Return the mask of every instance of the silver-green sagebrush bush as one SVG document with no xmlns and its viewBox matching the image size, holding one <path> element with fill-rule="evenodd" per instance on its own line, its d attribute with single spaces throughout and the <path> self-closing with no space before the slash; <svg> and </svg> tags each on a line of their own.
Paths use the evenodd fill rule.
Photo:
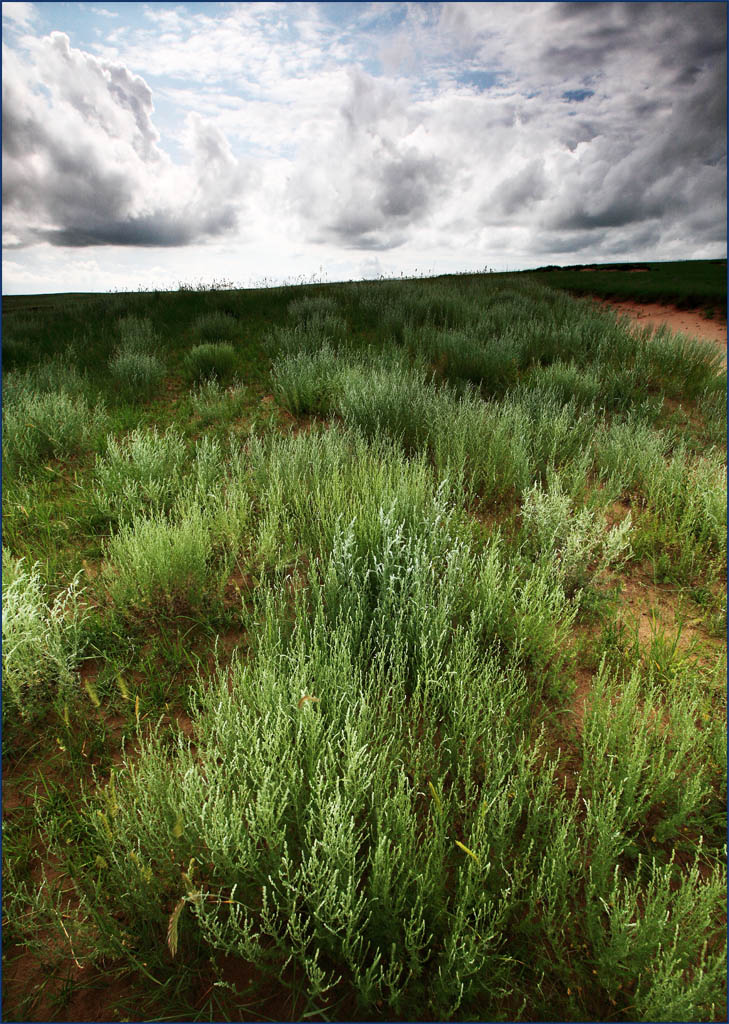
<svg viewBox="0 0 729 1024">
<path fill-rule="evenodd" d="M 636 349 L 635 362 L 636 372 L 645 385 L 659 386 L 666 394 L 679 396 L 685 399 L 695 397 L 705 389 L 724 368 L 724 361 L 718 347 L 707 341 L 674 333 L 664 326 L 651 333 L 647 331 L 643 333 L 642 342 Z"/>
<path fill-rule="evenodd" d="M 165 369 L 160 357 L 123 344 L 109 361 L 109 374 L 116 395 L 121 401 L 132 402 L 143 401 L 149 398 L 157 389 L 164 375 Z"/>
<path fill-rule="evenodd" d="M 119 320 L 119 330 L 121 338 L 121 348 L 126 351 L 153 355 L 158 350 L 160 345 L 159 338 L 150 319 L 132 316 L 128 316 Z"/>
<path fill-rule="evenodd" d="M 488 392 L 501 392 L 515 381 L 518 369 L 524 359 L 523 345 L 515 331 L 492 337 L 485 334 L 482 327 L 470 327 L 459 330 L 440 330 L 429 325 L 425 327 L 404 329 L 404 343 L 415 351 L 423 351 L 432 360 L 446 379 L 453 381 L 468 381 L 481 386 Z"/>
<path fill-rule="evenodd" d="M 706 736 L 696 723 L 700 720 L 700 702 L 692 691 L 685 676 L 672 684 L 668 694 L 649 677 L 645 681 L 637 669 L 626 679 L 617 677 L 602 666 L 595 678 L 585 714 L 583 738 L 584 760 L 582 783 L 586 794 L 597 800 L 614 799 L 614 819 L 619 828 L 623 848 L 630 848 L 639 833 L 652 821 L 649 839 L 653 843 L 675 838 L 681 828 L 698 823 L 707 807 L 714 803 L 719 811 L 719 801 L 714 789 L 716 774 L 711 768 Z"/>
<path fill-rule="evenodd" d="M 251 518 L 251 503 L 245 479 L 227 475 L 221 446 L 214 438 L 204 437 L 195 445 L 194 454 L 181 465 L 182 440 L 171 427 L 163 436 L 149 431 L 132 434 L 126 452 L 116 447 L 111 458 L 97 463 L 97 473 L 115 486 L 104 514 L 120 524 L 105 545 L 106 562 L 101 574 L 115 608 L 124 614 L 150 613 L 157 604 L 169 610 L 182 604 L 200 607 L 215 601 L 236 559 L 248 545 L 245 532 Z M 232 451 L 232 468 L 241 463 Z M 172 471 L 168 477 L 165 472 L 165 462 Z"/>
<path fill-rule="evenodd" d="M 363 1012 L 383 1002 L 395 1013 L 490 1015 L 505 994 L 526 1000 L 541 976 L 583 986 L 582 1005 L 594 1013 L 608 999 L 627 1009 L 623 984 L 652 1008 L 671 990 L 671 1004 L 698 1020 L 718 997 L 721 953 L 704 945 L 722 896 L 719 872 L 709 880 L 625 859 L 626 847 L 647 807 L 648 778 L 629 791 L 611 767 L 621 726 L 595 766 L 594 788 L 570 800 L 554 785 L 554 765 L 529 727 L 534 698 L 529 681 L 513 661 L 494 660 L 467 619 L 454 634 L 448 620 L 460 601 L 457 583 L 465 554 L 448 555 L 444 574 L 418 556 L 435 531 L 415 539 L 382 515 L 380 547 L 358 566 L 352 532 L 341 532 L 318 590 L 313 568 L 307 589 L 292 600 L 282 580 L 258 594 L 255 616 L 262 624 L 254 659 L 222 670 L 196 697 L 194 746 L 181 736 L 174 753 L 153 735 L 98 796 L 85 798 L 85 857 L 96 855 L 105 902 L 88 874 L 82 881 L 82 912 L 96 922 L 95 954 L 162 963 L 166 948 L 176 957 L 191 946 L 243 958 L 278 977 L 281 963 L 295 963 L 313 1010 L 343 981 L 355 992 Z M 435 585 L 435 601 L 420 600 L 417 588 Z M 645 765 L 653 746 L 630 761 Z M 587 869 L 586 910 L 580 883 Z"/>
<path fill-rule="evenodd" d="M 293 319 L 301 322 L 311 319 L 316 319 L 323 316 L 339 314 L 340 306 L 332 297 L 321 296 L 307 296 L 291 301 L 287 307 L 287 313 Z"/>
<path fill-rule="evenodd" d="M 408 459 L 388 438 L 381 438 L 371 445 L 360 432 L 333 427 L 324 431 L 303 435 L 252 440 L 249 453 L 252 494 L 258 510 L 257 548 L 263 564 L 288 565 L 299 551 L 327 555 L 344 527 L 354 521 L 361 540 L 358 554 L 367 553 L 370 538 L 380 536 L 380 508 L 388 509 L 409 532 L 418 530 L 442 512 L 445 502 L 453 518 L 458 516 L 448 482 L 439 485 L 425 456 Z"/>
<path fill-rule="evenodd" d="M 37 566 L 27 567 L 23 559 L 16 559 L 3 547 L 2 556 L 2 645 L 3 725 L 12 727 L 14 720 L 28 721 L 44 713 L 58 700 L 69 700 L 73 695 L 72 690 L 77 684 L 77 665 L 86 643 L 84 621 L 85 615 L 80 602 L 82 592 L 81 574 L 77 575 L 68 587 L 51 601 L 48 597 Z"/>
<path fill-rule="evenodd" d="M 272 366 L 273 389 L 277 401 L 295 415 L 314 413 L 326 415 L 336 406 L 338 393 L 341 389 L 340 380 L 346 365 L 342 359 L 337 357 L 328 343 L 324 343 L 318 350 L 312 353 L 305 351 L 291 353 L 276 360 Z"/>
<path fill-rule="evenodd" d="M 200 509 L 187 507 L 182 515 L 167 517 L 164 513 L 136 514 L 127 522 L 123 522 L 106 544 L 106 561 L 102 576 L 115 607 L 120 611 L 142 611 L 149 613 L 157 604 L 170 608 L 179 603 L 198 605 L 215 591 L 215 575 L 212 568 L 213 545 L 204 516 Z"/>
<path fill-rule="evenodd" d="M 563 489 L 558 475 L 552 473 L 547 489 L 536 484 L 524 494 L 521 510 L 522 523 L 525 539 L 525 552 L 529 560 L 551 566 L 568 594 L 572 594 L 597 580 L 609 568 L 619 568 L 630 554 L 631 517 L 629 513 L 621 523 L 610 528 L 606 524 L 604 511 L 601 515 L 588 508 L 576 509 L 571 498 Z"/>
<path fill-rule="evenodd" d="M 404 372 L 388 368 L 374 371 L 354 367 L 344 378 L 338 407 L 346 422 L 358 428 L 370 438 L 382 434 L 389 436 L 411 450 L 426 446 L 431 428 L 432 409 L 439 399 L 435 389 L 427 384 L 423 374 L 416 371 Z"/>
<path fill-rule="evenodd" d="M 305 348 L 311 347 L 309 339 L 318 336 L 334 344 L 342 343 L 347 337 L 347 322 L 341 314 L 341 308 L 337 302 L 331 298 L 320 296 L 313 296 L 295 300 L 287 306 L 288 315 L 297 325 L 298 331 L 292 336 L 306 337 Z M 289 341 L 289 351 L 295 350 Z"/>
<path fill-rule="evenodd" d="M 99 513 L 110 519 L 122 520 L 146 509 L 152 511 L 169 508 L 180 490 L 184 473 L 188 466 L 187 447 L 183 437 L 174 427 L 170 427 L 161 435 L 156 428 L 148 429 L 138 428 L 118 441 L 113 435 L 108 435 L 105 454 L 97 457 L 94 473 L 94 483 L 91 498 Z"/>
<path fill-rule="evenodd" d="M 332 314 L 313 316 L 301 320 L 292 327 L 284 326 L 275 328 L 267 335 L 266 342 L 267 348 L 273 357 L 295 356 L 305 353 L 315 355 L 320 349 L 327 347 L 345 350 L 347 340 L 347 326 L 343 318 Z"/>
<path fill-rule="evenodd" d="M 52 392 L 63 392 L 70 396 L 83 396 L 90 400 L 90 390 L 87 377 L 80 372 L 68 352 L 63 356 L 54 356 L 18 375 L 16 379 L 25 381 L 32 390 L 43 393 Z M 12 382 L 8 393 L 12 394 Z M 11 380 L 16 376 L 14 372 L 11 376 Z M 5 381 L 3 381 L 3 389 L 5 392 Z"/>
<path fill-rule="evenodd" d="M 191 448 L 176 427 L 171 426 L 161 434 L 156 428 L 137 428 L 120 440 L 111 435 L 107 438 L 105 453 L 97 458 L 94 470 L 91 501 L 97 513 L 111 521 L 127 520 L 136 513 L 169 510 L 177 498 L 184 493 L 195 493 L 203 503 L 206 493 L 222 486 L 226 473 L 226 457 L 219 442 L 213 438 L 204 437 Z"/>
<path fill-rule="evenodd" d="M 235 351 L 232 345 L 226 342 L 217 341 L 196 345 L 188 352 L 183 361 L 185 371 L 193 382 L 197 382 L 214 377 L 219 380 L 224 380 L 231 376 L 234 369 L 236 360 Z"/>
<path fill-rule="evenodd" d="M 90 807 L 91 841 L 106 865 L 105 881 L 135 923 L 133 946 L 171 927 L 166 915 L 149 917 L 173 878 L 163 865 L 172 840 L 179 862 L 191 865 L 188 888 L 173 882 L 183 904 L 174 923 L 175 947 L 197 934 L 211 950 L 241 955 L 264 968 L 293 958 L 314 1002 L 345 972 L 366 1008 L 381 1000 L 403 1008 L 422 997 L 436 1009 L 456 1010 L 462 1000 L 482 991 L 484 970 L 501 974 L 509 959 L 501 929 L 512 914 L 503 891 L 510 851 L 524 812 L 537 834 L 549 781 L 538 773 L 517 722 L 524 724 L 528 699 L 524 679 L 514 670 L 503 673 L 467 644 L 447 662 L 434 651 L 422 651 L 414 702 L 406 701 L 410 685 L 403 664 L 386 657 L 381 635 L 368 665 L 356 654 L 361 623 L 344 606 L 329 623 L 322 603 L 311 621 L 282 641 L 275 628 L 266 629 L 254 666 L 236 664 L 229 684 L 221 676 L 200 701 L 198 757 L 181 745 L 172 773 L 154 739 L 97 809 Z M 413 739 L 422 729 L 433 730 L 437 719 L 442 739 L 429 764 L 413 761 Z M 285 589 L 271 589 L 260 609 L 271 628 L 286 613 Z M 119 942 L 120 928 L 109 920 L 103 942 Z M 397 639 L 404 625 L 395 623 L 392 652 L 404 649 Z M 144 809 L 151 800 L 158 809 L 154 816 Z"/>
<path fill-rule="evenodd" d="M 194 414 L 200 419 L 203 425 L 228 423 L 242 412 L 248 398 L 248 390 L 242 382 L 236 379 L 232 382 L 230 386 L 226 387 L 213 376 L 201 381 L 190 391 L 190 405 Z"/>
<path fill-rule="evenodd" d="M 610 489 L 617 495 L 637 494 L 654 518 L 665 543 L 691 546 L 704 545 L 715 554 L 724 555 L 726 551 L 726 518 L 727 510 L 725 457 L 717 450 L 710 450 L 703 456 L 691 455 L 683 444 L 674 444 L 670 437 L 643 424 L 633 422 L 623 423 L 617 422 L 596 433 L 594 441 L 597 468 L 604 476 Z"/>
<path fill-rule="evenodd" d="M 108 419 L 105 407 L 102 401 L 91 406 L 83 394 L 72 395 L 64 391 L 38 392 L 26 381 L 16 379 L 10 382 L 8 390 L 3 387 L 4 397 L 2 414 L 3 442 L 3 469 L 11 475 L 34 472 L 44 460 L 51 458 L 65 458 L 92 446 L 107 425 Z"/>
</svg>

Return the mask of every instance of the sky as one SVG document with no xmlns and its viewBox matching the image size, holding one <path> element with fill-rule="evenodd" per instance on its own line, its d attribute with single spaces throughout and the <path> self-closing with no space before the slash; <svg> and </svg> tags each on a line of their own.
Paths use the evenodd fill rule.
<svg viewBox="0 0 729 1024">
<path fill-rule="evenodd" d="M 312 280 L 335 281 L 598 262 L 726 257 L 726 3 L 308 3 L 2 3 L 3 294 L 123 290 L 221 282 L 247 287 Z"/>
</svg>

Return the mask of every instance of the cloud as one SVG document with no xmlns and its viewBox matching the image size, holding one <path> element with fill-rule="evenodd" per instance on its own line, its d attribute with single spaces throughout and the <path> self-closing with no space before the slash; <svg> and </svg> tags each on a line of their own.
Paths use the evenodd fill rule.
<svg viewBox="0 0 729 1024">
<path fill-rule="evenodd" d="M 47 37 L 29 42 L 29 65 L 8 49 L 4 53 L 3 102 L 3 189 L 5 226 L 16 247 L 40 241 L 66 246 L 114 245 L 181 246 L 236 230 L 250 175 L 235 157 L 219 129 L 190 114 L 185 133 L 187 164 L 176 166 L 160 146 L 160 137 L 153 120 L 153 93 L 145 81 L 122 64 L 101 60 L 71 46 L 67 35 L 55 31 Z"/>
<path fill-rule="evenodd" d="M 301 3 L 142 6 L 134 18 L 117 17 L 103 41 L 74 48 L 62 32 L 38 39 L 29 33 L 34 8 L 14 14 L 23 31 L 10 34 L 4 67 L 3 172 L 6 243 L 13 248 L 48 242 L 52 246 L 192 247 L 205 240 L 206 251 L 252 240 L 251 252 L 315 253 L 315 263 L 373 268 L 387 251 L 389 273 L 417 265 L 482 266 L 500 253 L 513 265 L 572 253 L 595 259 L 602 254 L 720 254 L 726 226 L 726 29 L 724 4 L 608 3 L 327 4 Z M 64 5 L 39 5 L 46 19 Z"/>
<path fill-rule="evenodd" d="M 406 92 L 391 83 L 383 82 L 357 68 L 349 73 L 345 94 L 331 123 L 315 153 L 300 162 L 290 184 L 290 202 L 305 224 L 309 236 L 350 248 L 382 250 L 398 247 L 406 241 L 413 226 L 425 223 L 434 206 L 448 192 L 448 160 L 445 154 L 434 152 L 419 120 L 417 106 L 409 104 Z"/>
<path fill-rule="evenodd" d="M 441 12 L 441 29 L 457 39 L 471 65 L 500 71 L 519 108 L 518 124 L 532 131 L 532 140 L 520 128 L 502 135 L 505 157 L 486 161 L 493 174 L 491 191 L 478 208 L 478 217 L 487 225 L 501 225 L 506 216 L 512 227 L 522 226 L 531 234 L 527 247 L 541 252 L 617 251 L 682 238 L 687 251 L 725 240 L 726 164 L 726 10 L 723 4 L 559 3 L 555 4 L 449 5 Z M 532 172 L 542 159 L 542 171 L 532 184 Z"/>
<path fill-rule="evenodd" d="M 698 72 L 691 91 L 679 90 L 668 105 L 657 97 L 648 123 L 634 113 L 630 122 L 621 124 L 620 131 L 610 131 L 611 111 L 600 135 L 580 145 L 580 158 L 567 177 L 545 219 L 550 227 L 575 229 L 629 226 L 650 219 L 660 219 L 668 223 L 690 214 L 697 207 L 725 198 L 726 168 L 726 70 L 724 61 Z M 623 109 L 621 121 L 632 108 L 629 102 Z"/>
<path fill-rule="evenodd" d="M 519 170 L 512 173 L 492 194 L 487 202 L 480 209 L 492 217 L 498 213 L 506 218 L 511 218 L 532 208 L 534 202 L 544 197 L 547 191 L 548 183 L 543 159 L 535 157 Z"/>
<path fill-rule="evenodd" d="M 33 3 L 25 2 L 2 2 L 2 18 L 14 27 L 23 29 L 28 28 L 37 20 L 38 15 L 36 7 Z"/>
</svg>

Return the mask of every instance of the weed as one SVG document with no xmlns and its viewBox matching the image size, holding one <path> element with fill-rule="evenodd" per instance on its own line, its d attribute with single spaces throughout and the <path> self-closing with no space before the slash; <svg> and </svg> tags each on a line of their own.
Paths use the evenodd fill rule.
<svg viewBox="0 0 729 1024">
<path fill-rule="evenodd" d="M 174 426 L 161 434 L 156 430 L 136 429 L 118 442 L 112 434 L 107 438 L 105 454 L 97 457 L 94 473 L 94 486 L 90 497 L 98 514 L 112 521 L 127 519 L 146 509 L 157 510 L 168 509 L 182 488 L 182 480 L 188 466 L 187 447 L 182 436 Z"/>
<path fill-rule="evenodd" d="M 82 395 L 70 395 L 64 391 L 43 393 L 35 391 L 27 382 L 14 380 L 8 383 L 3 404 L 3 467 L 9 475 L 35 472 L 44 460 L 51 458 L 64 458 L 92 445 L 107 424 L 107 413 L 102 402 L 92 407 Z"/>
<path fill-rule="evenodd" d="M 249 398 L 248 390 L 240 381 L 234 380 L 230 386 L 226 388 L 217 380 L 215 376 L 211 376 L 198 384 L 190 393 L 190 404 L 193 412 L 200 420 L 203 425 L 216 424 L 226 424 L 241 414 Z"/>
<path fill-rule="evenodd" d="M 312 354 L 302 352 L 286 355 L 276 361 L 272 369 L 275 396 L 279 402 L 295 415 L 306 413 L 316 413 L 327 415 L 336 404 L 340 388 L 339 381 L 343 367 L 328 344 L 324 344 L 319 350 Z"/>
<path fill-rule="evenodd" d="M 121 349 L 127 352 L 134 352 L 153 356 L 159 348 L 159 339 L 149 318 L 142 318 L 134 316 L 127 316 L 119 320 L 119 330 L 121 338 Z"/>
<path fill-rule="evenodd" d="M 107 561 L 102 574 L 115 608 L 122 613 L 136 612 L 148 614 L 161 602 L 171 610 L 177 602 L 197 607 L 215 590 L 215 577 L 211 575 L 212 541 L 201 511 L 188 507 L 182 515 L 170 520 L 160 513 L 144 516 L 134 515 L 129 523 L 122 523 L 106 544 Z"/>
<path fill-rule="evenodd" d="M 220 380 L 224 380 L 231 376 L 236 362 L 235 351 L 231 345 L 223 342 L 217 342 L 196 345 L 188 352 L 183 361 L 184 369 L 191 381 L 196 382 L 214 377 Z"/>
<path fill-rule="evenodd" d="M 132 347 L 122 346 L 109 362 L 109 371 L 114 393 L 122 402 L 140 402 L 149 399 L 158 387 L 164 375 L 164 365 L 158 357 Z"/>
<path fill-rule="evenodd" d="M 571 595 L 595 581 L 610 567 L 618 569 L 630 553 L 631 518 L 629 514 L 619 525 L 607 529 L 604 513 L 598 516 L 586 507 L 577 512 L 569 496 L 563 489 L 558 475 L 551 474 L 548 490 L 536 485 L 524 494 L 521 511 L 526 553 L 529 560 L 541 560 L 558 574 L 567 593 Z"/>
<path fill-rule="evenodd" d="M 230 314 L 220 311 L 214 311 L 197 317 L 192 326 L 193 335 L 202 342 L 209 343 L 215 343 L 225 341 L 234 341 L 239 339 L 242 333 L 241 326 L 237 319 Z"/>
<path fill-rule="evenodd" d="M 478 275 L 247 291 L 229 287 L 38 301 L 53 313 L 31 318 L 9 297 L 5 313 L 18 365 L 3 381 L 6 442 L 4 600 L 5 741 L 36 807 L 8 807 L 4 826 L 5 908 L 14 939 L 38 956 L 58 939 L 57 965 L 113 965 L 130 982 L 129 1006 L 153 1018 L 270 1016 L 431 1019 L 712 1019 L 720 1013 L 725 956 L 721 930 L 726 780 L 725 661 L 702 630 L 724 618 L 725 458 L 720 430 L 727 382 L 702 349 L 667 338 L 664 353 L 611 317 L 522 276 Z M 688 586 L 703 610 L 695 644 L 656 623 L 648 641 L 628 628 L 617 585 L 606 593 L 605 574 L 618 573 L 631 551 Z M 140 407 L 137 390 L 108 416 L 92 403 L 115 353 L 160 360 L 197 383 L 182 400 L 165 392 Z M 59 448 L 22 441 L 28 410 L 44 403 L 80 428 Z M 223 432 L 260 391 L 272 391 L 293 416 L 318 415 L 287 434 L 268 401 L 247 420 L 245 440 Z M 99 670 L 82 676 L 94 715 L 78 715 L 79 660 L 90 648 Z M 80 454 L 71 467 L 36 471 L 55 452 Z M 68 881 L 36 880 L 37 861 L 57 866 Z M 41 749 L 52 723 L 57 735 L 53 767 Z M 231 979 L 243 962 L 254 983 L 237 991 Z M 680 416 L 661 412 L 684 383 Z M 227 388 L 216 363 L 246 381 Z"/>
<path fill-rule="evenodd" d="M 3 546 L 2 559 L 2 604 L 3 727 L 11 734 L 18 719 L 27 723 L 45 713 L 49 704 L 72 701 L 78 661 L 85 647 L 84 614 L 81 608 L 81 574 L 77 575 L 68 587 L 52 601 L 48 600 L 37 566 L 27 568 L 22 559 L 15 559 Z"/>
</svg>

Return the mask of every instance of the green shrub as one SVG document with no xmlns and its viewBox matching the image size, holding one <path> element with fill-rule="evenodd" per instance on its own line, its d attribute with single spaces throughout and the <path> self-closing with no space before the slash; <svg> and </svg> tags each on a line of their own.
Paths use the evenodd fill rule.
<svg viewBox="0 0 729 1024">
<path fill-rule="evenodd" d="M 717 445 L 726 445 L 727 439 L 727 382 L 726 373 L 722 376 L 717 376 L 703 391 L 697 400 L 697 409 L 704 422 L 704 427 L 710 443 Z"/>
<path fill-rule="evenodd" d="M 127 352 L 135 352 L 148 355 L 154 355 L 160 346 L 159 338 L 154 330 L 152 322 L 149 318 L 143 318 L 132 316 L 126 316 L 118 321 L 121 340 L 121 349 Z"/>
<path fill-rule="evenodd" d="M 268 565 L 286 565 L 302 550 L 328 556 L 343 525 L 356 520 L 362 539 L 357 553 L 363 556 L 368 549 L 368 538 L 379 535 L 380 508 L 391 509 L 408 533 L 417 531 L 421 523 L 431 523 L 433 515 L 445 514 L 444 504 L 451 509 L 452 493 L 447 482 L 440 489 L 426 458 L 417 455 L 408 460 L 395 444 L 382 437 L 370 443 L 358 432 L 333 426 L 324 431 L 285 437 L 253 438 L 250 444 L 250 486 L 258 511 L 259 526 L 255 543 L 262 561 Z"/>
<path fill-rule="evenodd" d="M 2 674 L 3 694 L 2 709 L 3 727 L 12 731 L 18 720 L 28 722 L 42 715 L 57 701 L 70 700 L 77 685 L 76 666 L 85 646 L 84 625 L 85 614 L 80 606 L 81 574 L 77 575 L 68 587 L 51 602 L 47 598 L 38 567 L 26 568 L 23 559 L 16 559 L 3 547 L 2 554 Z"/>
<path fill-rule="evenodd" d="M 138 428 L 118 441 L 112 434 L 107 439 L 105 453 L 96 460 L 92 501 L 99 514 L 113 521 L 130 518 L 133 514 L 147 510 L 154 511 L 170 508 L 181 489 L 183 476 L 188 464 L 187 448 L 184 439 L 174 426 L 160 435 L 156 428 L 148 429 Z"/>
<path fill-rule="evenodd" d="M 654 522 L 653 526 L 663 538 L 661 543 L 678 547 L 706 545 L 709 550 L 722 556 L 726 550 L 726 467 L 724 457 L 712 450 L 702 457 L 692 456 L 682 444 L 672 448 L 671 437 L 633 421 L 626 423 L 615 423 L 597 433 L 594 440 L 596 464 L 614 494 L 639 496 Z"/>
<path fill-rule="evenodd" d="M 498 661 L 483 650 L 469 615 L 453 630 L 468 552 L 459 553 L 431 522 L 404 526 L 385 511 L 378 519 L 340 528 L 329 556 L 292 595 L 283 576 L 258 592 L 251 620 L 262 625 L 253 657 L 227 665 L 196 691 L 192 743 L 181 737 L 173 751 L 162 734 L 144 740 L 107 787 L 83 798 L 84 862 L 103 860 L 105 901 L 74 849 L 81 911 L 95 921 L 92 957 L 143 958 L 154 975 L 169 970 L 169 959 L 229 955 L 287 983 L 281 965 L 293 962 L 311 1008 L 323 1008 L 334 984 L 342 984 L 364 1013 L 380 1004 L 399 1016 L 421 1016 L 424 1005 L 439 1019 L 476 1015 L 492 1019 L 504 1000 L 529 999 L 538 978 L 550 980 L 555 1019 L 569 1019 L 566 987 L 576 984 L 578 1017 L 599 1020 L 609 999 L 627 1017 L 637 992 L 646 1008 L 658 1006 L 662 995 L 698 1020 L 721 991 L 722 948 L 706 947 L 722 904 L 720 871 L 704 882 L 696 869 L 680 876 L 657 864 L 632 868 L 624 853 L 654 799 L 644 800 L 655 782 L 662 796 L 673 790 L 685 745 L 652 768 L 643 738 L 649 715 L 641 717 L 637 750 L 626 754 L 632 788 L 628 792 L 613 753 L 630 740 L 629 715 L 589 712 L 585 741 L 590 760 L 590 788 L 571 801 L 559 792 L 541 742 L 528 734 L 535 696 L 513 660 Z M 500 576 L 488 571 L 476 607 L 503 588 L 510 569 L 501 561 Z M 546 620 L 544 573 L 531 595 Z M 676 720 L 686 723 L 692 709 L 686 703 Z M 658 778 L 658 768 L 668 768 L 668 782 Z"/>
<path fill-rule="evenodd" d="M 309 413 L 326 415 L 336 406 L 340 388 L 340 379 L 346 368 L 326 342 L 319 350 L 311 354 L 305 351 L 280 357 L 273 365 L 272 370 L 274 396 L 294 415 Z"/>
<path fill-rule="evenodd" d="M 710 342 L 674 333 L 666 327 L 660 327 L 654 333 L 644 332 L 641 345 L 636 349 L 635 364 L 636 376 L 647 386 L 659 387 L 665 394 L 684 398 L 694 398 L 701 394 L 725 368 L 724 360 L 718 347 Z"/>
<path fill-rule="evenodd" d="M 382 434 L 396 440 L 411 451 L 425 446 L 431 431 L 432 413 L 437 400 L 435 388 L 427 385 L 420 373 L 393 370 L 389 367 L 373 370 L 353 366 L 343 377 L 338 407 L 345 421 L 371 438 Z"/>
<path fill-rule="evenodd" d="M 407 684 L 397 663 L 384 672 L 378 657 L 365 667 L 351 656 L 357 625 L 343 610 L 332 629 L 319 617 L 284 641 L 275 623 L 287 617 L 285 588 L 276 588 L 258 606 L 269 625 L 254 664 L 236 663 L 210 686 L 201 688 L 195 723 L 196 754 L 182 744 L 171 762 L 158 741 L 145 742 L 142 753 L 84 813 L 90 853 L 104 858 L 107 901 L 99 909 L 99 953 L 120 941 L 122 928 L 109 909 L 122 910 L 137 954 L 159 947 L 169 934 L 174 951 L 201 943 L 206 953 L 229 953 L 279 977 L 281 964 L 293 957 L 314 1006 L 341 974 L 364 1009 L 382 1001 L 404 1013 L 428 1002 L 436 1015 L 451 1015 L 464 1000 L 473 1006 L 504 967 L 500 934 L 513 916 L 503 890 L 508 878 L 520 894 L 531 864 L 539 859 L 532 842 L 548 828 L 545 801 L 549 784 L 513 723 L 525 723 L 528 692 L 518 672 L 501 673 L 492 662 L 473 663 L 465 652 L 447 665 L 432 659 L 422 665 L 411 710 L 405 700 Z M 178 872 L 168 869 L 171 842 L 177 863 L 188 864 L 193 850 L 207 850 L 205 868 L 181 891 Z M 413 737 L 437 720 L 441 741 L 424 764 L 412 761 Z M 513 864 L 515 843 L 524 855 Z M 113 812 L 113 830 L 102 823 Z"/>
<path fill-rule="evenodd" d="M 235 379 L 229 387 L 223 387 L 214 375 L 201 381 L 190 393 L 190 403 L 193 413 L 200 418 L 203 425 L 228 423 L 242 413 L 248 400 L 248 390 L 242 382 Z"/>
<path fill-rule="evenodd" d="M 496 337 L 484 337 L 482 329 L 473 327 L 467 329 L 443 331 L 426 326 L 418 328 L 405 328 L 404 341 L 413 351 L 425 351 L 446 379 L 454 382 L 467 381 L 480 386 L 488 393 L 501 393 L 514 382 L 523 356 L 522 347 L 517 337 L 511 333 Z"/>
<path fill-rule="evenodd" d="M 630 553 L 631 518 L 629 513 L 620 524 L 608 529 L 604 515 L 587 508 L 576 510 L 570 496 L 563 490 L 559 477 L 551 473 L 547 490 L 536 484 L 523 495 L 521 513 L 525 554 L 530 561 L 540 561 L 551 567 L 569 596 L 591 584 L 609 568 L 618 568 Z"/>
<path fill-rule="evenodd" d="M 39 393 L 25 380 L 16 380 L 5 389 L 2 414 L 3 430 L 3 468 L 11 474 L 35 471 L 41 463 L 50 458 L 63 458 L 90 447 L 107 425 L 107 412 L 102 402 L 91 407 L 83 395 L 69 395 L 64 391 Z"/>
<path fill-rule="evenodd" d="M 26 371 L 24 375 L 30 389 L 41 393 L 54 392 L 63 392 L 70 396 L 83 396 L 89 399 L 89 383 L 87 377 L 81 374 L 67 351 L 64 355 L 57 355 L 50 358 Z"/>
<path fill-rule="evenodd" d="M 120 400 L 126 402 L 137 402 L 149 399 L 158 387 L 164 375 L 164 365 L 158 357 L 131 347 L 120 347 L 109 362 L 110 383 L 113 394 Z"/>
<path fill-rule="evenodd" d="M 328 317 L 335 317 L 339 315 L 339 304 L 331 297 L 319 295 L 305 297 L 291 301 L 286 308 L 290 317 L 296 321 L 303 323 L 311 320 L 320 321 Z"/>
<path fill-rule="evenodd" d="M 682 827 L 698 825 L 708 804 L 714 802 L 720 811 L 719 802 L 713 795 L 713 772 L 709 772 L 706 738 L 696 724 L 700 717 L 700 703 L 684 678 L 674 680 L 668 696 L 657 682 L 643 680 L 637 668 L 625 679 L 609 674 L 604 665 L 594 679 L 584 718 L 582 779 L 585 792 L 596 801 L 611 800 L 621 837 L 622 851 L 638 843 L 650 851 L 652 844 L 674 839 Z M 649 834 L 645 832 L 647 822 L 651 822 Z"/>
<path fill-rule="evenodd" d="M 311 316 L 301 320 L 293 327 L 276 327 L 267 337 L 267 347 L 272 357 L 279 358 L 289 355 L 293 356 L 301 354 L 315 355 L 323 348 L 341 349 L 345 344 L 347 337 L 347 324 L 339 315 L 330 314 Z"/>
<path fill-rule="evenodd" d="M 184 358 L 183 365 L 188 377 L 194 382 L 214 377 L 220 380 L 225 380 L 232 374 L 236 361 L 235 351 L 231 345 L 226 343 L 208 343 L 194 346 Z"/>
<path fill-rule="evenodd" d="M 120 612 L 149 612 L 161 607 L 171 610 L 179 604 L 197 606 L 217 595 L 217 579 L 212 568 L 213 547 L 209 529 L 199 508 L 187 507 L 184 513 L 170 518 L 161 513 L 134 516 L 130 523 L 122 523 L 105 545 L 106 561 L 102 574 L 115 608 Z"/>
<path fill-rule="evenodd" d="M 595 368 L 582 369 L 573 363 L 568 364 L 558 361 L 546 367 L 535 367 L 521 383 L 520 390 L 526 390 L 532 387 L 553 395 L 562 405 L 574 400 L 578 408 L 590 407 L 600 403 L 604 407 L 612 407 L 611 395 L 607 393 L 600 376 Z"/>
<path fill-rule="evenodd" d="M 219 311 L 215 311 L 198 316 L 192 326 L 193 334 L 203 342 L 213 343 L 228 340 L 232 341 L 240 339 L 242 332 L 241 326 L 235 317 L 227 313 Z"/>
<path fill-rule="evenodd" d="M 192 452 L 176 427 L 171 426 L 162 434 L 155 428 L 138 428 L 119 440 L 110 435 L 107 439 L 105 454 L 96 458 L 91 499 L 98 514 L 113 522 L 128 520 L 138 513 L 170 510 L 178 496 L 193 493 L 203 505 L 207 495 L 223 486 L 226 474 L 222 449 L 214 438 L 204 437 L 196 443 Z"/>
</svg>

